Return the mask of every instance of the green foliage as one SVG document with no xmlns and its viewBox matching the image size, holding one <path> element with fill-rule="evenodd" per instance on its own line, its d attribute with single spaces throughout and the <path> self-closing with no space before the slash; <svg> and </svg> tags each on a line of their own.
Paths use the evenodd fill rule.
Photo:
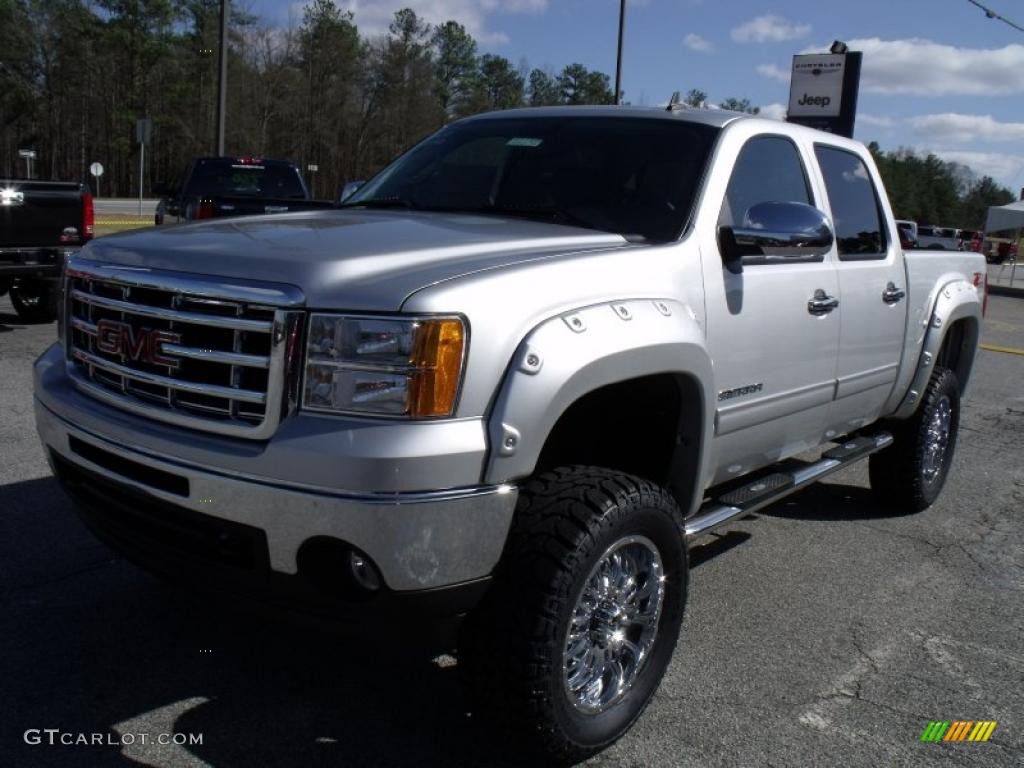
<svg viewBox="0 0 1024 768">
<path fill-rule="evenodd" d="M 486 54 L 478 61 L 478 70 L 474 79 L 471 112 L 478 112 L 497 109 L 505 109 L 523 106 L 525 91 L 524 79 L 515 69 L 509 60 L 500 56 Z"/>
<path fill-rule="evenodd" d="M 303 168 L 312 163 L 320 169 L 308 178 L 315 195 L 332 198 L 345 181 L 369 177 L 391 158 L 448 121 L 483 110 L 554 104 L 612 104 L 609 76 L 574 63 L 556 75 L 494 55 L 478 55 L 477 43 L 462 25 L 453 21 L 432 27 L 408 7 L 396 12 L 386 36 L 362 36 L 342 0 L 307 0 L 297 29 L 274 28 L 232 3 L 228 51 L 227 152 L 293 159 Z M 135 121 L 144 116 L 153 120 L 153 143 L 146 149 L 146 193 L 154 181 L 171 181 L 192 157 L 212 154 L 214 149 L 219 37 L 219 0 L 0 0 L 0 175 L 15 176 L 24 171 L 16 150 L 28 146 L 38 151 L 37 174 L 56 179 L 88 179 L 87 166 L 97 160 L 104 164 L 103 195 L 137 194 L 138 147 L 135 142 Z"/>
<path fill-rule="evenodd" d="M 454 21 L 449 21 L 435 28 L 431 41 L 433 51 L 437 98 L 443 110 L 450 116 L 461 113 L 472 90 L 473 83 L 477 70 L 477 43 L 461 24 Z"/>
<path fill-rule="evenodd" d="M 896 218 L 916 221 L 920 223 L 977 230 L 983 228 L 988 207 L 994 205 L 1003 205 L 1015 199 L 1012 193 L 987 176 L 977 180 L 969 169 L 962 165 L 945 161 L 933 154 L 920 155 L 910 150 L 902 149 L 887 153 L 882 151 L 873 141 L 869 146 L 881 174 Z"/>
<path fill-rule="evenodd" d="M 707 101 L 707 93 L 699 89 L 694 88 L 694 89 L 689 90 L 684 98 L 683 103 L 692 108 L 704 108 Z"/>
<path fill-rule="evenodd" d="M 583 65 L 579 63 L 574 63 L 565 67 L 556 79 L 562 103 L 572 105 L 598 105 L 614 103 L 614 96 L 611 89 L 609 76 L 603 73 L 589 70 Z"/>
<path fill-rule="evenodd" d="M 750 99 L 746 98 L 741 99 L 733 97 L 728 97 L 719 104 L 719 108 L 727 110 L 751 114 L 756 115 L 760 113 L 760 107 L 752 105 Z"/>
<path fill-rule="evenodd" d="M 561 103 L 561 96 L 558 83 L 552 75 L 540 69 L 533 69 L 529 75 L 529 95 L 528 102 L 530 106 L 549 106 Z"/>
</svg>

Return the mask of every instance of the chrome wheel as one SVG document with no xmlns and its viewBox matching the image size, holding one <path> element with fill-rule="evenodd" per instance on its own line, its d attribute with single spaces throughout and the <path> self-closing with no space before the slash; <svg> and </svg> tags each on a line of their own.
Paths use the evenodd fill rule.
<svg viewBox="0 0 1024 768">
<path fill-rule="evenodd" d="M 570 618 L 563 653 L 563 670 L 566 692 L 575 708 L 590 715 L 603 712 L 622 698 L 634 684 L 654 645 L 665 592 L 662 560 L 657 548 L 649 539 L 641 536 L 631 536 L 619 540 L 606 550 L 585 581 Z"/>
<path fill-rule="evenodd" d="M 926 429 L 922 467 L 922 473 L 926 482 L 931 482 L 938 476 L 942 469 L 950 436 L 952 417 L 952 407 L 948 396 L 943 396 L 937 402 L 934 411 Z"/>
</svg>

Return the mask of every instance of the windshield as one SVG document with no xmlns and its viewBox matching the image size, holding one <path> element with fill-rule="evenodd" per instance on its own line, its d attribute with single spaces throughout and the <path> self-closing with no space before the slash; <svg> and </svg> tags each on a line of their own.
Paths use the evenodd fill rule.
<svg viewBox="0 0 1024 768">
<path fill-rule="evenodd" d="M 190 180 L 188 194 L 215 197 L 248 197 L 305 199 L 306 194 L 296 169 L 288 164 L 269 164 L 235 163 L 229 160 L 218 160 L 204 162 L 196 167 Z"/>
<path fill-rule="evenodd" d="M 433 135 L 390 165 L 348 200 L 346 206 L 406 207 L 419 210 L 458 211 L 528 217 L 659 241 L 677 239 L 686 224 L 717 130 L 708 126 L 664 119 L 579 116 L 538 117 L 503 117 L 474 120 L 452 125 Z"/>
</svg>

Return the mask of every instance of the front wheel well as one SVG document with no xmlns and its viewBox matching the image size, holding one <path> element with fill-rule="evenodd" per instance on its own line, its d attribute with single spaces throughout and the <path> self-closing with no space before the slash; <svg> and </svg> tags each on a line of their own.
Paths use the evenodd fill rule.
<svg viewBox="0 0 1024 768">
<path fill-rule="evenodd" d="M 668 488 L 684 511 L 689 506 L 697 479 L 703 420 L 701 390 L 697 382 L 687 375 L 666 373 L 645 376 L 605 385 L 580 397 L 565 410 L 549 434 L 536 464 L 535 473 L 569 465 L 584 465 L 602 467 L 641 477 Z"/>
</svg>

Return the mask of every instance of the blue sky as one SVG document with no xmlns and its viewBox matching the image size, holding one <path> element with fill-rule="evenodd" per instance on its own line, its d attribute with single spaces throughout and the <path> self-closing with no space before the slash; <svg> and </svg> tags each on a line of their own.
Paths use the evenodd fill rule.
<svg viewBox="0 0 1024 768">
<path fill-rule="evenodd" d="M 781 115 L 788 100 L 789 67 L 793 53 L 824 51 L 836 37 L 865 52 L 856 138 L 877 141 L 886 149 L 914 148 L 967 164 L 979 175 L 988 174 L 1017 192 L 1024 184 L 1024 33 L 993 19 L 966 0 L 839 0 L 752 2 L 741 0 L 632 0 L 628 3 L 623 83 L 626 99 L 634 103 L 663 104 L 674 90 L 703 89 L 712 102 L 729 96 L 748 97 L 771 115 Z M 482 51 L 502 54 L 517 63 L 524 58 L 531 67 L 558 69 L 575 60 L 613 75 L 619 1 L 615 0 L 338 0 L 339 5 L 354 12 L 357 23 L 366 35 L 382 32 L 395 8 L 410 6 L 432 23 L 452 19 L 463 23 L 480 42 Z M 249 0 L 249 6 L 271 23 L 299 22 L 303 4 Z M 982 0 L 987 6 L 1024 26 L 1024 3 L 1019 0 Z"/>
</svg>

